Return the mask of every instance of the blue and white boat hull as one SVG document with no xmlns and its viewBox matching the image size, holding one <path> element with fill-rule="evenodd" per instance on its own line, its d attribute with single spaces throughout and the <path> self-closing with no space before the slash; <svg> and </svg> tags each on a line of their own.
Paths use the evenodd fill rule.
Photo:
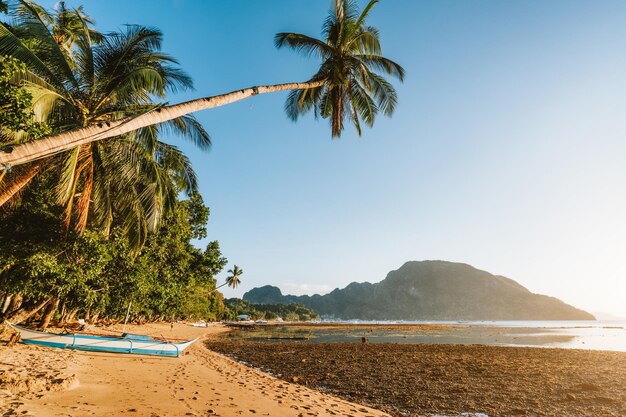
<svg viewBox="0 0 626 417">
<path fill-rule="evenodd" d="M 152 355 L 177 357 L 197 339 L 183 342 L 177 342 L 158 340 L 153 339 L 148 336 L 126 335 L 119 337 L 82 334 L 78 333 L 60 334 L 36 331 L 7 323 L 20 334 L 22 343 L 29 344 L 60 348 L 90 351 Z"/>
</svg>

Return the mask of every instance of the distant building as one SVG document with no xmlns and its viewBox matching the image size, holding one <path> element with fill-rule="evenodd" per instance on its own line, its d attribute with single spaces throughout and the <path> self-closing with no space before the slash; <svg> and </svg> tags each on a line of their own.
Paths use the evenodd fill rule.
<svg viewBox="0 0 626 417">
<path fill-rule="evenodd" d="M 249 315 L 242 314 L 237 316 L 238 320 L 243 321 L 248 321 L 249 319 Z"/>
</svg>

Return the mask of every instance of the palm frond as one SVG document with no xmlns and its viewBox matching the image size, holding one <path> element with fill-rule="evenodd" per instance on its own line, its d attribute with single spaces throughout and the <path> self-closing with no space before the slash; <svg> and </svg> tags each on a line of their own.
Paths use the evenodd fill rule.
<svg viewBox="0 0 626 417">
<path fill-rule="evenodd" d="M 367 88 L 373 95 L 377 102 L 377 106 L 382 110 L 385 115 L 390 116 L 392 115 L 397 104 L 397 93 L 393 86 L 389 82 L 379 75 L 370 71 L 367 75 Z"/>
<path fill-rule="evenodd" d="M 373 126 L 379 108 L 362 85 L 355 81 L 350 84 L 352 103 L 354 109 L 368 126 Z"/>
<path fill-rule="evenodd" d="M 360 27 L 363 25 L 372 8 L 380 1 L 378 0 L 370 0 L 370 1 L 363 10 L 359 16 L 355 23 L 355 26 Z"/>
<path fill-rule="evenodd" d="M 78 164 L 80 151 L 80 147 L 74 148 L 65 155 L 56 194 L 58 203 L 64 205 L 71 202 L 73 195 L 73 190 L 75 189 L 76 175 L 76 169 Z"/>
<path fill-rule="evenodd" d="M 174 179 L 180 190 L 184 192 L 188 195 L 198 191 L 198 185 L 197 176 L 188 157 L 176 147 L 159 141 L 157 152 L 158 156 L 157 161 L 164 171 L 166 172 Z"/>
<path fill-rule="evenodd" d="M 316 55 L 323 59 L 325 59 L 332 55 L 333 51 L 332 47 L 322 41 L 302 34 L 294 33 L 279 33 L 275 35 L 275 46 L 279 49 L 285 46 L 287 46 L 300 53 L 306 56 Z"/>
<path fill-rule="evenodd" d="M 403 81 L 405 76 L 405 71 L 402 66 L 389 59 L 385 58 L 381 56 L 366 54 L 358 54 L 353 57 L 359 60 L 363 63 L 369 68 L 376 70 L 381 71 L 389 75 L 395 76 L 401 81 Z"/>
<path fill-rule="evenodd" d="M 76 30 L 81 34 L 75 38 L 76 49 L 75 58 L 77 66 L 77 71 L 81 88 L 90 91 L 93 89 L 95 82 L 95 72 L 93 52 L 93 44 L 92 36 L 94 35 L 94 31 L 90 30 L 87 19 L 76 8 L 75 14 L 79 28 Z"/>
<path fill-rule="evenodd" d="M 362 132 L 360 123 L 359 119 L 359 115 L 357 111 L 357 105 L 355 102 L 355 96 L 354 96 L 351 91 L 349 95 L 350 99 L 350 102 L 351 118 L 356 130 L 359 137 L 361 136 Z"/>
<path fill-rule="evenodd" d="M 21 40 L 11 31 L 0 22 L 0 55 L 10 56 L 20 61 L 25 63 L 30 70 L 44 77 L 47 82 L 51 83 L 58 88 L 63 88 L 62 82 L 61 84 L 55 75 L 47 65 L 42 60 L 23 44 Z"/>
<path fill-rule="evenodd" d="M 348 46 L 351 50 L 355 51 L 358 53 L 368 54 L 377 56 L 381 54 L 381 48 L 377 31 L 373 28 L 368 29 L 370 30 L 358 31 L 360 32 L 350 39 Z"/>
<path fill-rule="evenodd" d="M 163 97 L 167 91 L 173 92 L 193 88 L 193 84 L 189 76 L 174 65 L 178 62 L 168 55 L 159 52 L 162 35 L 159 30 L 136 26 L 128 26 L 126 32 L 107 35 L 104 40 L 94 48 L 94 61 L 96 76 L 98 80 L 94 90 L 98 108 L 108 101 L 130 104 L 149 103 L 152 96 Z"/>
<path fill-rule="evenodd" d="M 50 27 L 54 22 L 53 17 L 42 7 L 36 3 L 25 0 L 20 0 L 20 5 L 14 9 L 13 15 L 19 20 L 19 33 L 26 39 L 30 39 L 34 40 L 33 47 L 35 54 L 40 57 L 53 72 L 59 76 L 63 76 L 63 84 L 68 88 L 78 89 L 79 86 L 74 76 L 70 63 L 71 57 L 65 54 L 55 39 L 51 31 Z"/>
<path fill-rule="evenodd" d="M 304 114 L 315 108 L 315 104 L 318 100 L 318 98 L 322 91 L 322 87 L 318 87 L 314 88 L 297 90 L 292 90 L 289 94 L 285 103 L 285 111 L 291 120 L 296 121 L 301 114 Z"/>
<path fill-rule="evenodd" d="M 210 149 L 211 145 L 211 141 L 210 136 L 199 121 L 192 115 L 186 115 L 166 122 L 159 125 L 159 127 L 165 128 L 165 130 L 169 130 L 173 133 L 190 140 L 199 148 L 206 151 Z"/>
</svg>

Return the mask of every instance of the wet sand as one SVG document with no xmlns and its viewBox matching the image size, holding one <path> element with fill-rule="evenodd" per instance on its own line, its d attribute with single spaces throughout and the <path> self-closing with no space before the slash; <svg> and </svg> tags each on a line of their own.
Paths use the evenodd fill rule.
<svg viewBox="0 0 626 417">
<path fill-rule="evenodd" d="M 287 380 L 378 408 L 397 416 L 410 415 L 458 415 L 465 412 L 484 413 L 490 416 L 626 416 L 626 353 L 546 348 L 506 347 L 475 345 L 455 345 L 368 343 L 252 342 L 228 339 L 207 342 L 208 347 Z"/>
<path fill-rule="evenodd" d="M 205 347 L 202 340 L 222 334 L 227 329 L 219 323 L 203 329 L 178 323 L 172 330 L 169 324 L 152 324 L 128 328 L 130 332 L 177 338 L 201 338 L 179 358 L 164 358 L 122 354 L 94 353 L 21 345 L 10 347 L 0 346 L 0 416 L 112 416 L 125 415 L 142 417 L 189 416 L 243 416 L 247 415 L 282 416 L 382 416 L 387 414 L 296 384 L 288 383 L 240 364 Z"/>
</svg>

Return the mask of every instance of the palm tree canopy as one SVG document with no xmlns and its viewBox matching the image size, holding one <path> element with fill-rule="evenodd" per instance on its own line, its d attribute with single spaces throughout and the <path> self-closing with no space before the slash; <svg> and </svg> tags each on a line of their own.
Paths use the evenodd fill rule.
<svg viewBox="0 0 626 417">
<path fill-rule="evenodd" d="M 388 116 L 392 114 L 397 103 L 397 94 L 395 89 L 380 73 L 396 77 L 403 82 L 405 71 L 400 65 L 389 59 L 382 56 L 378 30 L 366 24 L 367 17 L 378 0 L 371 0 L 359 14 L 356 1 L 351 0 L 336 0 L 335 7 L 324 23 L 322 30 L 324 41 L 297 33 L 278 33 L 275 37 L 275 45 L 279 48 L 288 47 L 308 56 L 314 55 L 320 58 L 322 62 L 316 74 L 312 76 L 311 81 L 324 81 L 323 86 L 299 90 L 293 90 L 288 97 L 285 106 L 286 113 L 294 121 L 302 114 L 314 110 L 315 115 L 330 119 L 332 136 L 341 137 L 345 118 L 352 122 L 360 137 L 362 121 L 371 128 L 379 111 Z"/>
<path fill-rule="evenodd" d="M 226 279 L 226 283 L 229 287 L 234 288 L 236 288 L 240 283 L 240 276 L 243 274 L 243 270 L 236 265 L 234 265 L 233 269 L 228 270 L 229 275 Z"/>
<path fill-rule="evenodd" d="M 128 24 L 123 31 L 101 34 L 91 27 L 91 20 L 81 8 L 70 10 L 61 2 L 54 11 L 48 11 L 33 2 L 22 0 L 10 11 L 11 27 L 0 24 L 0 56 L 7 55 L 24 62 L 28 69 L 18 81 L 32 94 L 35 120 L 47 121 L 59 133 L 91 125 L 103 125 L 160 108 L 164 104 L 154 101 L 165 98 L 166 93 L 193 88 L 192 80 L 179 67 L 175 59 L 161 51 L 162 33 L 156 29 Z M 142 246 L 149 231 L 154 230 L 165 213 L 170 210 L 179 192 L 191 193 L 197 190 L 196 176 L 187 157 L 173 145 L 159 141 L 162 131 L 171 131 L 191 140 L 202 149 L 210 148 L 210 136 L 193 116 L 186 115 L 130 132 L 107 141 L 95 142 L 75 147 L 68 152 L 49 159 L 48 168 L 58 174 L 57 201 L 66 207 L 64 223 L 82 233 L 90 220 L 96 227 L 109 231 L 115 219 L 125 229 L 135 247 Z M 26 142 L 31 138 L 24 134 L 13 137 L 10 145 Z"/>
</svg>

